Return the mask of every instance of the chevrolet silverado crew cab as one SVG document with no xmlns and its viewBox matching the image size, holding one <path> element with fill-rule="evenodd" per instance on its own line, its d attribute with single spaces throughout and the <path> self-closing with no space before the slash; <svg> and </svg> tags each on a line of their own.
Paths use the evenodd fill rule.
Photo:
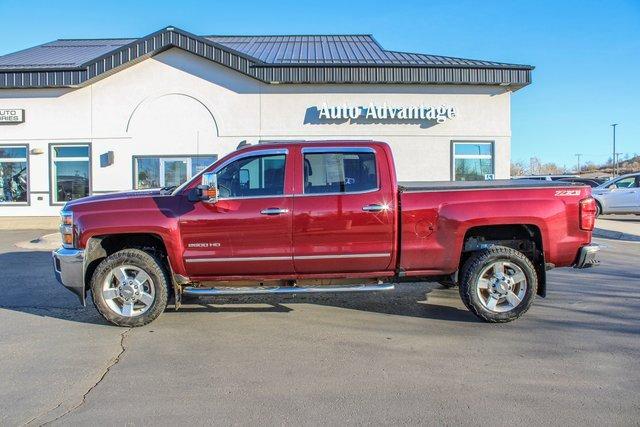
<svg viewBox="0 0 640 427">
<path fill-rule="evenodd" d="M 547 269 L 554 267 L 587 267 L 596 263 L 597 245 L 591 244 L 596 208 L 589 187 L 556 182 L 503 180 L 480 182 L 397 182 L 391 150 L 385 143 L 368 141 L 323 141 L 315 142 L 272 142 L 244 147 L 224 157 L 179 187 L 99 195 L 68 202 L 61 213 L 63 247 L 53 252 L 54 271 L 59 281 L 78 296 L 83 305 L 90 290 L 95 307 L 108 321 L 121 326 L 142 326 L 162 314 L 171 298 L 178 310 L 183 296 L 388 291 L 398 282 L 438 281 L 447 286 L 458 286 L 463 303 L 478 317 L 489 322 L 509 322 L 527 311 L 536 295 L 545 296 Z"/>
</svg>

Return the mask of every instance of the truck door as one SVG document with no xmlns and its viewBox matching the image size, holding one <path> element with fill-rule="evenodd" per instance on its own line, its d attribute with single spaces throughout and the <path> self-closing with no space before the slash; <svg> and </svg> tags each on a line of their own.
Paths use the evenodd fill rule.
<svg viewBox="0 0 640 427">
<path fill-rule="evenodd" d="M 293 274 L 292 245 L 291 231 L 292 227 L 292 189 L 287 188 L 287 184 L 292 182 L 293 169 L 287 160 L 287 149 L 271 149 L 246 152 L 219 166 L 217 172 L 217 179 L 220 196 L 218 203 L 194 202 L 192 210 L 181 217 L 180 225 L 183 242 L 185 266 L 189 276 L 243 276 L 273 274 Z"/>
<path fill-rule="evenodd" d="M 293 240 L 294 267 L 297 273 L 330 273 L 386 270 L 390 265 L 394 244 L 394 217 L 395 189 L 391 186 L 386 163 L 381 163 L 373 148 L 367 147 L 302 147 L 300 172 L 295 179 L 303 181 L 294 199 Z"/>
</svg>

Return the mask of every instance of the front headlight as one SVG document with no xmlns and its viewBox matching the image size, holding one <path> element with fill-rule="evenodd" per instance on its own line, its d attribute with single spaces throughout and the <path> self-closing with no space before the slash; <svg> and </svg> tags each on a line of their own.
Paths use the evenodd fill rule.
<svg viewBox="0 0 640 427">
<path fill-rule="evenodd" d="M 61 211 L 61 221 L 60 230 L 62 237 L 63 248 L 74 248 L 74 234 L 73 213 L 69 211 Z"/>
</svg>

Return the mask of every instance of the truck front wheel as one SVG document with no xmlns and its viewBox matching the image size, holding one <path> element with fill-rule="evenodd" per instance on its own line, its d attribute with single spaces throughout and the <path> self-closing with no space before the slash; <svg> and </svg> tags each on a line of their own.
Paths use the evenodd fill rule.
<svg viewBox="0 0 640 427">
<path fill-rule="evenodd" d="M 459 285 L 459 292 L 464 303 L 471 312 L 484 321 L 496 323 L 502 323 L 515 320 L 527 311 L 531 305 L 536 295 L 538 280 L 535 268 L 529 259 L 522 253 L 512 248 L 500 246 L 496 246 L 474 253 L 465 263 L 461 270 Z"/>
<path fill-rule="evenodd" d="M 124 249 L 109 256 L 100 263 L 94 273 L 91 280 L 91 287 L 93 300 L 97 309 L 105 319 L 116 325 L 130 327 L 142 326 L 152 321 L 166 309 L 170 281 L 167 273 L 160 260 L 151 254 L 138 249 Z"/>
</svg>

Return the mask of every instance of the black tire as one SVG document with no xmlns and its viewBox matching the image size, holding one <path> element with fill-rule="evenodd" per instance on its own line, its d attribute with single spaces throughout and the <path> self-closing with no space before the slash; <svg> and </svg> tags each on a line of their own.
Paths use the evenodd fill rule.
<svg viewBox="0 0 640 427">
<path fill-rule="evenodd" d="M 524 254 L 514 249 L 502 246 L 496 246 L 476 252 L 465 262 L 460 272 L 459 293 L 466 307 L 479 318 L 487 322 L 496 323 L 505 323 L 517 319 L 529 309 L 537 293 L 538 279 L 534 265 Z M 486 267 L 498 261 L 505 261 L 514 264 L 521 269 L 526 278 L 526 289 L 523 297 L 519 304 L 509 311 L 499 312 L 489 310 L 483 303 L 478 295 L 478 286 L 479 276 Z"/>
<path fill-rule="evenodd" d="M 602 215 L 602 207 L 600 203 L 601 202 L 596 201 L 596 212 L 595 214 L 596 218 Z"/>
<path fill-rule="evenodd" d="M 166 309 L 169 292 L 170 278 L 162 262 L 154 255 L 138 249 L 124 249 L 113 254 L 104 259 L 97 267 L 91 279 L 91 285 L 92 297 L 95 307 L 106 320 L 118 326 L 129 327 L 136 327 L 145 325 L 156 319 Z M 114 268 L 123 265 L 128 265 L 137 267 L 147 273 L 151 279 L 149 286 L 153 286 L 154 294 L 153 301 L 144 313 L 130 317 L 120 315 L 110 308 L 103 296 L 102 285 L 107 276 Z"/>
</svg>

